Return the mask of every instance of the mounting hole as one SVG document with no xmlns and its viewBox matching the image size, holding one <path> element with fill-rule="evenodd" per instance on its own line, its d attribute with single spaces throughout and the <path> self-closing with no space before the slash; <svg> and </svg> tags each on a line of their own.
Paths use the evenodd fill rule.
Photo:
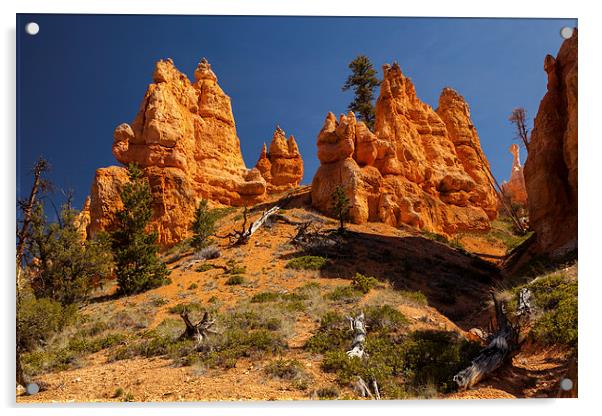
<svg viewBox="0 0 602 416">
<path fill-rule="evenodd" d="M 560 388 L 565 391 L 569 391 L 572 390 L 573 386 L 573 383 L 571 379 L 565 378 L 561 380 L 560 384 Z"/>
<path fill-rule="evenodd" d="M 569 39 L 572 37 L 574 29 L 570 27 L 566 26 L 564 27 L 562 27 L 560 31 L 560 34 L 563 39 Z"/>
<path fill-rule="evenodd" d="M 38 34 L 40 28 L 38 24 L 34 22 L 30 22 L 25 25 L 25 29 L 26 33 L 33 36 L 34 35 Z"/>
<path fill-rule="evenodd" d="M 38 393 L 40 389 L 37 383 L 28 383 L 26 387 L 26 393 L 29 395 L 33 395 Z"/>
</svg>

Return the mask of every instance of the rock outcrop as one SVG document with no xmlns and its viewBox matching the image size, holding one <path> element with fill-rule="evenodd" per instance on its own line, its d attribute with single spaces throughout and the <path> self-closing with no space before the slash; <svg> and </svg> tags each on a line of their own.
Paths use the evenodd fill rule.
<svg viewBox="0 0 602 416">
<path fill-rule="evenodd" d="M 578 152 L 578 38 L 576 28 L 572 37 L 564 41 L 556 58 L 550 55 L 545 56 L 544 68 L 548 76 L 547 91 L 541 102 L 534 122 L 534 126 L 528 148 L 528 157 L 525 163 L 524 172 L 528 198 L 530 225 L 536 234 L 538 248 L 540 252 L 555 255 L 577 248 L 578 178 Z"/>
<path fill-rule="evenodd" d="M 239 206 L 252 204 L 264 200 L 269 191 L 268 184 L 258 169 L 247 169 L 243 160 L 229 97 L 223 92 L 209 63 L 203 58 L 194 72 L 195 82 L 191 81 L 175 67 L 171 59 L 158 61 L 153 74 L 153 82 L 149 86 L 132 125 L 123 123 L 115 129 L 112 151 L 116 159 L 124 165 L 137 164 L 149 181 L 153 197 L 153 227 L 159 232 L 159 243 L 163 246 L 170 246 L 189 235 L 188 228 L 198 201 L 202 198 L 221 204 Z M 91 234 L 110 228 L 116 211 L 121 208 L 120 191 L 129 178 L 125 167 L 111 167 L 98 169 L 92 186 L 91 215 Z M 286 168 L 280 160 L 289 158 L 290 151 L 273 162 L 274 177 L 269 184 L 277 190 L 297 185 L 295 170 Z M 300 159 L 295 141 L 291 138 L 289 147 L 297 152 L 294 157 Z"/>
<path fill-rule="evenodd" d="M 303 177 L 303 162 L 296 141 L 292 135 L 287 139 L 284 131 L 278 126 L 275 131 L 269 147 L 269 152 L 265 143 L 255 168 L 260 172 L 267 184 L 267 189 L 268 193 L 280 193 L 298 187 Z"/>
<path fill-rule="evenodd" d="M 524 207 L 527 207 L 527 193 L 523 170 L 523 166 L 521 165 L 519 151 L 519 146 L 515 144 L 512 144 L 509 149 L 510 152 L 513 156 L 513 161 L 511 173 L 509 180 L 505 182 L 501 185 L 504 196 L 513 204 L 517 204 Z"/>
<path fill-rule="evenodd" d="M 462 230 L 485 230 L 496 215 L 496 196 L 488 176 L 488 163 L 480 147 L 478 136 L 471 120 L 468 106 L 460 95 L 450 89 L 443 89 L 437 112 L 417 98 L 412 82 L 403 75 L 397 63 L 383 66 L 384 77 L 376 107 L 375 133 L 370 132 L 363 122 L 358 122 L 353 113 L 341 116 L 339 120 L 330 112 L 317 139 L 318 155 L 321 165 L 312 182 L 312 205 L 325 213 L 330 212 L 332 191 L 339 185 L 345 189 L 351 204 L 349 216 L 352 222 L 380 221 L 396 226 L 406 224 L 429 231 L 450 235 Z"/>
<path fill-rule="evenodd" d="M 81 210 L 77 215 L 74 222 L 75 227 L 77 228 L 81 236 L 82 241 L 85 241 L 87 239 L 89 231 L 89 227 L 91 220 L 90 212 L 91 200 L 89 195 L 85 201 Z"/>
</svg>

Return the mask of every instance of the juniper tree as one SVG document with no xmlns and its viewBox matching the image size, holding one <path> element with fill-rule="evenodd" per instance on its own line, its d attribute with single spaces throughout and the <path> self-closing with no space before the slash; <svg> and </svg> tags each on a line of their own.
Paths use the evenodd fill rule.
<svg viewBox="0 0 602 416">
<path fill-rule="evenodd" d="M 143 292 L 161 286 L 166 282 L 169 271 L 158 257 L 157 232 L 148 230 L 148 226 L 152 216 L 152 197 L 148 180 L 142 176 L 142 171 L 135 165 L 129 165 L 128 170 L 130 181 L 123 188 L 120 194 L 124 208 L 116 213 L 116 229 L 110 235 L 116 267 L 115 271 L 120 293 L 127 295 Z"/>
<path fill-rule="evenodd" d="M 66 305 L 77 303 L 86 300 L 91 290 L 110 274 L 113 265 L 109 242 L 102 234 L 93 239 L 84 240 L 79 229 L 78 218 L 79 213 L 71 207 L 71 202 L 67 201 L 62 207 L 55 222 L 48 223 L 42 202 L 36 203 L 32 215 L 32 222 L 31 239 L 27 255 L 31 277 L 30 285 L 36 298 L 48 298 Z"/>
<path fill-rule="evenodd" d="M 194 215 L 194 219 L 191 228 L 193 235 L 191 243 L 192 246 L 198 249 L 206 247 L 209 243 L 209 239 L 215 232 L 215 224 L 217 220 L 217 215 L 209 209 L 207 200 L 203 199 L 199 203 Z"/>
<path fill-rule="evenodd" d="M 340 185 L 336 187 L 331 196 L 332 202 L 332 211 L 334 216 L 339 219 L 340 225 L 338 230 L 344 230 L 345 228 L 344 223 L 347 218 L 350 206 L 350 201 L 343 188 Z"/>
<path fill-rule="evenodd" d="M 361 121 L 365 122 L 369 129 L 373 131 L 375 118 L 375 111 L 373 103 L 374 97 L 374 89 L 381 83 L 376 77 L 377 73 L 368 57 L 359 54 L 348 66 L 352 73 L 348 77 L 342 89 L 344 91 L 353 89 L 355 96 L 354 100 L 349 104 L 348 109 L 356 114 Z"/>
</svg>

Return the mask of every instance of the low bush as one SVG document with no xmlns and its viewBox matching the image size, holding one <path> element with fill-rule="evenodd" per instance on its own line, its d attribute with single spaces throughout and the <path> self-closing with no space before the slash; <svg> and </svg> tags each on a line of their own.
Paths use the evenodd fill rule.
<svg viewBox="0 0 602 416">
<path fill-rule="evenodd" d="M 327 263 L 327 259 L 323 257 L 319 256 L 302 256 L 291 259 L 284 267 L 296 270 L 320 270 L 325 267 Z"/>
<path fill-rule="evenodd" d="M 278 359 L 269 363 L 265 368 L 266 373 L 271 376 L 277 378 L 281 379 L 292 380 L 301 376 L 304 372 L 303 368 L 303 364 L 297 360 Z"/>
<path fill-rule="evenodd" d="M 200 273 L 205 272 L 211 270 L 215 268 L 215 266 L 209 263 L 203 263 L 195 269 L 195 271 Z"/>
<path fill-rule="evenodd" d="M 513 289 L 513 298 L 509 304 L 509 309 L 514 311 L 518 292 L 524 287 L 528 288 L 533 296 L 533 305 L 536 310 L 536 314 L 532 332 L 535 338 L 547 344 L 561 344 L 576 347 L 578 340 L 578 283 L 562 273 L 556 273 L 537 279 L 530 283 Z"/>
<path fill-rule="evenodd" d="M 240 275 L 232 275 L 232 276 L 228 278 L 225 282 L 226 285 L 239 285 L 243 283 L 244 283 L 244 277 Z"/>
<path fill-rule="evenodd" d="M 180 303 L 174 306 L 168 308 L 168 312 L 174 314 L 189 313 L 203 311 L 205 310 L 201 303 L 197 302 L 191 303 Z"/>
<path fill-rule="evenodd" d="M 250 300 L 251 303 L 261 303 L 272 302 L 277 300 L 280 298 L 280 294 L 275 292 L 261 292 L 252 296 Z"/>
<path fill-rule="evenodd" d="M 366 276 L 360 273 L 356 273 L 352 280 L 352 287 L 353 287 L 364 294 L 367 294 L 371 289 L 375 288 L 378 284 L 378 280 L 373 277 Z"/>
</svg>

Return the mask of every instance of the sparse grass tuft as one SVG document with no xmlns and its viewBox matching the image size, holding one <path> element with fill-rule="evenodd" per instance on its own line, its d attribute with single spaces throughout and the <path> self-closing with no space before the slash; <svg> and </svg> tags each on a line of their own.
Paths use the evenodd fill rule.
<svg viewBox="0 0 602 416">
<path fill-rule="evenodd" d="M 191 303 L 180 303 L 172 307 L 168 308 L 168 312 L 172 314 L 190 313 L 194 312 L 203 311 L 205 310 L 201 303 L 197 302 Z"/>
<path fill-rule="evenodd" d="M 421 292 L 419 291 L 399 291 L 399 295 L 413 303 L 420 305 L 427 305 L 428 303 L 426 296 Z"/>
<path fill-rule="evenodd" d="M 280 294 L 275 292 L 261 292 L 252 296 L 250 300 L 251 303 L 261 303 L 272 302 L 277 300 L 280 298 Z"/>
<path fill-rule="evenodd" d="M 326 295 L 327 298 L 334 301 L 346 303 L 351 303 L 355 302 L 360 299 L 363 293 L 354 287 L 352 286 L 336 286 L 331 292 Z"/>
</svg>

